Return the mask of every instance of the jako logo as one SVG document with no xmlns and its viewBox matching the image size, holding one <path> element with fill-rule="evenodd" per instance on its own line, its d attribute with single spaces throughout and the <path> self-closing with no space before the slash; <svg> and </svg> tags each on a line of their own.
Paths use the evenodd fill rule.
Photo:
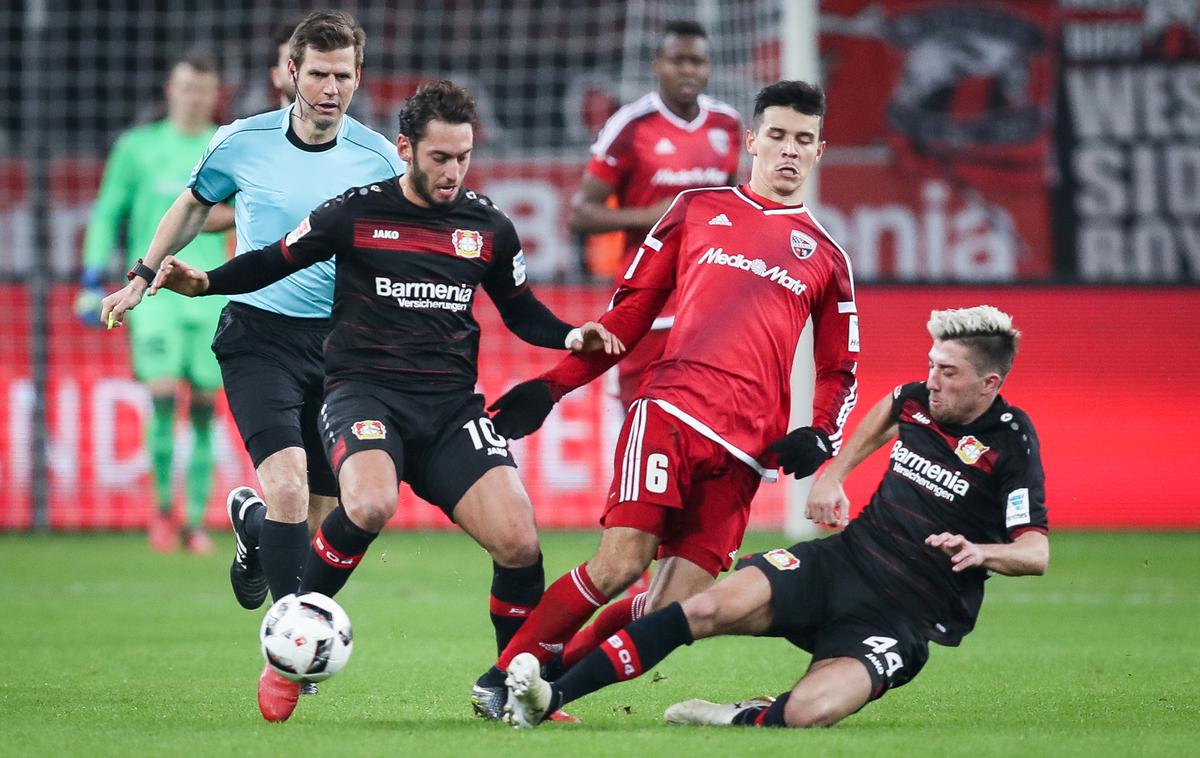
<svg viewBox="0 0 1200 758">
<path fill-rule="evenodd" d="M 698 264 L 713 264 L 732 267 L 751 272 L 756 275 L 774 282 L 797 295 L 801 294 L 807 289 L 807 285 L 792 277 L 787 270 L 777 265 L 768 268 L 765 262 L 759 258 L 750 259 L 742 254 L 730 255 L 724 252 L 722 248 L 710 248 L 697 260 Z"/>
<path fill-rule="evenodd" d="M 396 240 L 400 238 L 400 234 L 398 230 L 379 229 L 375 229 L 372 236 L 373 239 L 387 239 Z"/>
</svg>

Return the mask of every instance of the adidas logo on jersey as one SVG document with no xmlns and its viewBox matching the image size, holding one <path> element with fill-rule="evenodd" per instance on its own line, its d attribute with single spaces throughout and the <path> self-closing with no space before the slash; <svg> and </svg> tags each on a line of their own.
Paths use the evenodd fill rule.
<svg viewBox="0 0 1200 758">
<path fill-rule="evenodd" d="M 676 149 L 672 142 L 667 138 L 663 136 L 656 144 L 654 148 L 654 153 L 657 155 L 667 155 L 676 153 Z"/>
<path fill-rule="evenodd" d="M 732 226 L 731 222 L 725 214 L 721 213 L 711 219 L 708 223 L 708 225 L 728 226 Z"/>
</svg>

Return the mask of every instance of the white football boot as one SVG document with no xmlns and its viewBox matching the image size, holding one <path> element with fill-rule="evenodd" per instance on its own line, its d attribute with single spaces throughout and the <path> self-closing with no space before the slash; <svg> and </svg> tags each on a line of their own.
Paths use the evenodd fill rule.
<svg viewBox="0 0 1200 758">
<path fill-rule="evenodd" d="M 552 696 L 551 685 L 541 678 L 541 665 L 537 658 L 529 653 L 521 653 L 512 659 L 507 669 L 506 685 L 508 689 L 508 698 L 504 706 L 506 722 L 518 729 L 534 728 L 542 722 L 550 707 Z"/>
<path fill-rule="evenodd" d="M 748 709 L 768 706 L 774 702 L 774 698 L 764 696 L 745 701 L 730 703 L 715 703 L 700 699 L 687 700 L 668 707 L 664 714 L 664 720 L 669 723 L 683 725 L 731 725 L 736 715 Z"/>
</svg>

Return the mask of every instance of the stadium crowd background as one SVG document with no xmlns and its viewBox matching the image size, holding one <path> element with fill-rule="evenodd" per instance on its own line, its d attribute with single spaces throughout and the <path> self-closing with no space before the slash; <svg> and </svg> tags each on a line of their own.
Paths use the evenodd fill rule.
<svg viewBox="0 0 1200 758">
<path fill-rule="evenodd" d="M 1200 512 L 1190 505 L 1190 430 L 1200 427 L 1200 356 L 1191 348 L 1200 328 L 1200 10 L 1194 4 L 1147 0 L 976 1 L 828 0 L 818 3 L 822 76 L 830 101 L 817 216 L 854 261 L 863 338 L 860 397 L 876 398 L 895 384 L 924 376 L 922 326 L 930 309 L 990 303 L 1012 313 L 1025 335 L 1021 360 L 1004 394 L 1035 418 L 1042 440 L 1052 527 L 1198 528 Z M 129 373 L 127 336 L 88 329 L 72 313 L 83 234 L 107 151 L 120 131 L 154 116 L 167 66 L 184 51 L 202 49 L 216 57 L 223 80 L 219 122 L 276 107 L 266 71 L 277 55 L 271 37 L 279 23 L 311 6 L 263 2 L 73 2 L 25 0 L 0 17 L 3 62 L 0 89 L 10 106 L 0 112 L 0 294 L 6 304 L 0 342 L 0 528 L 120 529 L 141 527 L 149 512 L 149 485 L 142 431 L 150 400 Z M 389 135 L 402 100 L 424 79 L 445 76 L 468 85 L 478 98 L 485 117 L 470 182 L 514 217 L 541 297 L 568 320 L 581 321 L 602 311 L 609 294 L 606 250 L 570 236 L 565 215 L 595 133 L 613 109 L 655 87 L 650 61 L 663 21 L 698 19 L 711 34 L 713 73 L 708 92 L 747 113 L 753 92 L 782 75 L 786 0 L 593 2 L 447 0 L 440 3 L 350 3 L 368 33 L 363 86 L 350 112 Z M 570 397 L 537 435 L 514 445 L 543 527 L 593 527 L 604 495 L 618 418 L 598 382 Z M 504 330 L 489 303 L 482 303 L 481 385 L 489 398 L 551 363 L 555 356 L 520 344 Z M 209 523 L 221 524 L 223 492 L 254 476 L 224 407 L 218 425 L 218 478 Z M 784 521 L 784 487 L 763 487 L 752 526 L 777 529 Z M 394 524 L 406 527 L 445 526 L 444 518 L 405 492 Z M 882 452 L 847 488 L 860 505 L 886 462 Z M 181 422 L 176 446 L 191 444 Z"/>
</svg>

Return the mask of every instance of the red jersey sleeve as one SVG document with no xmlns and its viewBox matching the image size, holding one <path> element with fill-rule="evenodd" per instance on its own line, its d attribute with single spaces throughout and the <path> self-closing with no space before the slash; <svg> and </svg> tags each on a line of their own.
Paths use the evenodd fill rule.
<svg viewBox="0 0 1200 758">
<path fill-rule="evenodd" d="M 628 354 L 649 330 L 675 287 L 675 271 L 686 215 L 687 202 L 680 194 L 647 235 L 613 297 L 611 309 L 598 320 L 624 343 L 626 350 L 621 356 L 612 356 L 602 352 L 570 355 L 541 377 L 550 387 L 555 402 L 569 392 L 597 378 Z"/>
<path fill-rule="evenodd" d="M 856 372 L 860 347 L 859 326 L 851 267 L 848 258 L 843 251 L 835 246 L 833 272 L 817 306 L 813 311 L 815 380 L 812 426 L 826 433 L 829 437 L 835 454 L 840 448 L 845 423 L 857 400 L 857 385 Z"/>
<path fill-rule="evenodd" d="M 613 120 L 606 124 L 592 148 L 592 157 L 587 167 L 587 173 L 615 187 L 621 186 L 632 170 L 636 157 L 634 153 L 634 123 L 623 120 L 619 123 Z"/>
</svg>

